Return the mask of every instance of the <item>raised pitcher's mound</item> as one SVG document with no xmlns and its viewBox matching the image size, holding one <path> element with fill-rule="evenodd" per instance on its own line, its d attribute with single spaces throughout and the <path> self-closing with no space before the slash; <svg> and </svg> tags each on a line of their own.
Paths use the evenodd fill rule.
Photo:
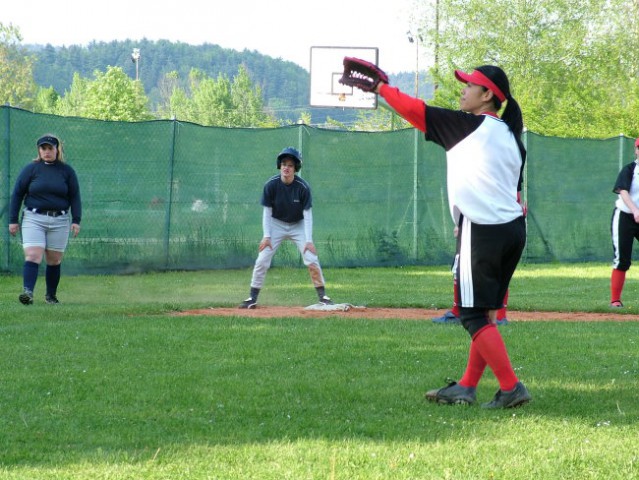
<svg viewBox="0 0 639 480">
<path fill-rule="evenodd" d="M 233 316 L 261 318 L 288 317 L 314 318 L 333 317 L 359 319 L 393 319 L 430 320 L 443 314 L 445 310 L 422 309 L 416 308 L 371 308 L 354 306 L 346 310 L 333 310 L 329 311 L 313 310 L 308 310 L 303 307 L 277 306 L 266 306 L 258 305 L 256 309 L 222 308 L 212 308 L 190 310 L 176 313 L 181 316 L 188 315 Z M 639 321 L 639 317 L 631 314 L 607 313 L 563 312 L 523 312 L 511 310 L 508 313 L 508 320 L 512 322 L 525 321 Z"/>
</svg>

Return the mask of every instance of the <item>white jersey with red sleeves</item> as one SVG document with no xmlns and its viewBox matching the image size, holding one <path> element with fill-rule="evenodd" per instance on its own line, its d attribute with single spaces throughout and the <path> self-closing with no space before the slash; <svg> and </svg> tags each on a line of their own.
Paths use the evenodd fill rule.
<svg viewBox="0 0 639 480">
<path fill-rule="evenodd" d="M 522 208 L 517 199 L 517 192 L 521 189 L 522 175 L 525 158 L 525 149 L 504 121 L 491 115 L 478 115 L 427 106 L 426 111 L 426 138 L 444 147 L 447 152 L 447 185 L 450 211 L 455 224 L 459 223 L 460 214 L 477 224 L 501 224 L 509 222 L 523 215 Z"/>
<path fill-rule="evenodd" d="M 476 224 L 501 224 L 509 222 L 523 215 L 522 207 L 518 202 L 518 193 L 521 189 L 526 151 L 520 139 L 515 136 L 505 122 L 493 115 L 476 115 L 471 113 L 426 105 L 422 100 L 404 94 L 395 87 L 383 84 L 379 93 L 400 115 L 425 134 L 425 138 L 443 147 L 447 154 L 447 183 L 450 212 L 457 226 L 461 214 Z"/>
<path fill-rule="evenodd" d="M 447 155 L 448 161 L 447 184 L 451 214 L 457 224 L 460 213 L 473 222 L 479 224 L 500 224 L 509 222 L 522 215 L 522 207 L 517 201 L 517 189 L 522 163 L 522 159 L 514 137 L 505 122 L 490 116 L 484 116 L 484 120 L 479 127 L 467 137 L 449 150 Z"/>
</svg>

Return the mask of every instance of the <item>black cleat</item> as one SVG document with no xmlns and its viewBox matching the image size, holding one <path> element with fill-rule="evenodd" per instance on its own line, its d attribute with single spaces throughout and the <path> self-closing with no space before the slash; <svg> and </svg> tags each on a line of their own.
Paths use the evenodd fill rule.
<svg viewBox="0 0 639 480">
<path fill-rule="evenodd" d="M 492 401 L 487 403 L 481 404 L 482 408 L 492 409 L 499 408 L 515 408 L 523 405 L 529 402 L 532 398 L 532 397 L 522 382 L 518 382 L 513 390 L 508 391 L 498 390 L 495 395 Z"/>
<path fill-rule="evenodd" d="M 319 303 L 323 304 L 324 305 L 334 305 L 334 303 L 331 299 L 331 298 L 325 295 L 319 298 Z"/>
<path fill-rule="evenodd" d="M 470 405 L 476 402 L 476 389 L 472 387 L 464 387 L 453 381 L 445 387 L 428 391 L 425 395 L 426 399 L 430 401 L 442 404 L 459 404 Z"/>
<path fill-rule="evenodd" d="M 45 297 L 45 302 L 48 304 L 58 304 L 60 303 L 56 296 L 57 295 L 46 294 Z"/>
<path fill-rule="evenodd" d="M 33 304 L 33 293 L 32 291 L 25 288 L 23 293 L 19 295 L 19 300 L 22 304 L 26 305 L 30 305 Z"/>
<path fill-rule="evenodd" d="M 243 309 L 255 309 L 256 307 L 257 302 L 254 298 L 249 297 L 241 303 L 238 307 L 238 308 Z"/>
</svg>

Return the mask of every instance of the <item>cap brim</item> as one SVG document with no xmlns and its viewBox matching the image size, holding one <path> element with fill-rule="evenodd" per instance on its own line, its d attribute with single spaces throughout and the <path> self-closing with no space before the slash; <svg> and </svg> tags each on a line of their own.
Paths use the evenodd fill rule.
<svg viewBox="0 0 639 480">
<path fill-rule="evenodd" d="M 468 74 L 460 70 L 455 70 L 454 72 L 455 78 L 459 81 L 464 83 L 468 83 L 470 81 L 471 75 Z"/>
</svg>

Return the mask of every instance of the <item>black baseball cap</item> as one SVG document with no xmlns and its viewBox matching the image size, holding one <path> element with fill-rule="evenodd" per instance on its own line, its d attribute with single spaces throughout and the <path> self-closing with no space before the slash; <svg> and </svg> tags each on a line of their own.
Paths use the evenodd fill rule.
<svg viewBox="0 0 639 480">
<path fill-rule="evenodd" d="M 59 145 L 59 140 L 55 137 L 48 135 L 46 135 L 38 139 L 37 144 L 38 147 L 43 146 L 41 145 L 47 144 L 56 147 L 60 146 Z"/>
</svg>

